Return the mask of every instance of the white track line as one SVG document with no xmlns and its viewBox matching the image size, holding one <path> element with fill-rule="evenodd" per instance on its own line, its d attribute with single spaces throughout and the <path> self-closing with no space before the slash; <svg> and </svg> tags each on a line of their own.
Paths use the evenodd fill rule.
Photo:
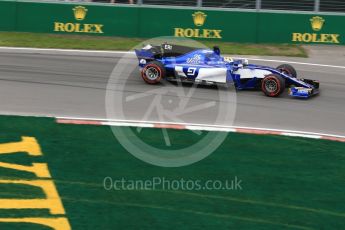
<svg viewBox="0 0 345 230">
<path fill-rule="evenodd" d="M 91 50 L 69 49 L 55 49 L 41 48 L 19 47 L 0 47 L 0 51 L 3 50 L 9 50 L 7 51 L 15 50 L 20 51 L 20 50 L 24 51 L 43 52 L 53 52 L 70 53 L 70 52 L 74 53 L 78 53 L 83 54 L 81 53 L 90 54 L 94 53 L 97 54 L 126 54 L 135 53 L 131 51 L 121 51 Z M 304 62 L 300 62 L 285 60 L 265 59 L 245 57 L 232 57 L 236 59 L 241 59 L 245 58 L 249 60 L 260 61 L 269 62 L 288 63 L 301 65 L 318 66 L 323 67 L 336 68 L 345 69 L 345 66 L 341 66 L 324 64 L 312 63 Z"/>
<path fill-rule="evenodd" d="M 330 135 L 320 135 L 308 134 L 304 134 L 303 133 L 303 137 L 317 139 L 321 139 L 322 137 L 323 136 L 332 136 Z M 297 133 L 293 133 L 283 132 L 280 134 L 286 136 L 298 137 L 302 135 L 302 134 Z"/>
<path fill-rule="evenodd" d="M 148 127 L 162 127 L 173 128 L 174 126 L 185 129 L 192 130 L 217 131 L 232 132 L 247 132 L 253 131 L 253 133 L 257 132 L 268 132 L 269 134 L 276 133 L 279 135 L 290 136 L 294 136 L 319 139 L 326 137 L 337 138 L 345 140 L 345 136 L 339 135 L 330 134 L 313 132 L 293 130 L 276 129 L 255 127 L 236 126 L 216 125 L 197 124 L 189 123 L 160 122 L 154 121 L 127 120 L 114 120 L 91 118 L 69 117 L 56 117 L 57 120 L 63 120 L 86 121 L 98 121 L 100 125 L 119 126 L 125 126 Z"/>
<path fill-rule="evenodd" d="M 45 48 L 39 48 L 21 47 L 4 47 L 0 46 L 0 50 L 4 50 L 13 51 L 11 50 L 18 51 L 26 51 L 41 52 L 39 51 L 47 52 L 51 51 L 52 52 L 64 52 L 69 53 L 67 52 L 78 53 L 93 53 L 116 54 L 124 54 L 133 53 L 135 52 L 127 51 L 116 51 L 98 50 L 89 50 L 71 49 L 63 49 Z"/>
</svg>

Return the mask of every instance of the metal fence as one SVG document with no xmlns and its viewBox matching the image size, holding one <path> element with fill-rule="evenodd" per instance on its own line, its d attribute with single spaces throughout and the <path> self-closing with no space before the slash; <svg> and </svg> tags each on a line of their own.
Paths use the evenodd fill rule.
<svg viewBox="0 0 345 230">
<path fill-rule="evenodd" d="M 52 1 L 68 1 L 91 2 L 119 4 L 128 4 L 151 5 L 178 6 L 185 7 L 183 6 L 196 7 L 207 7 L 235 9 L 248 9 L 260 11 L 271 10 L 297 11 L 316 12 L 330 12 L 345 13 L 345 0 L 49 0 Z"/>
</svg>

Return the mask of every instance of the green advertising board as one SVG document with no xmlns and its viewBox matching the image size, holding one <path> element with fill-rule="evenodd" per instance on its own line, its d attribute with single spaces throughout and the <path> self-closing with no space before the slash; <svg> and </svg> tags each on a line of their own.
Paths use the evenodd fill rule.
<svg viewBox="0 0 345 230">
<path fill-rule="evenodd" d="M 143 37 L 168 36 L 184 37 L 196 39 L 208 39 L 237 42 L 256 42 L 256 27 L 257 15 L 253 13 L 243 12 L 214 11 L 186 10 L 177 10 L 157 8 L 141 8 L 141 20 L 139 20 L 140 36 Z"/>
<path fill-rule="evenodd" d="M 115 36 L 138 37 L 138 8 L 132 7 L 117 7 L 93 5 L 56 4 L 48 3 L 17 2 L 17 26 L 16 30 L 20 31 L 31 32 L 58 33 L 79 34 L 98 35 Z"/>
<path fill-rule="evenodd" d="M 14 31 L 16 28 L 15 23 L 16 25 L 16 2 L 10 1 L 4 1 L 0 2 L 0 30 L 3 31 Z"/>
<path fill-rule="evenodd" d="M 344 44 L 345 31 L 341 28 L 345 21 L 345 16 L 337 15 L 323 15 L 282 13 L 246 12 L 222 10 L 185 9 L 155 8 L 132 6 L 105 5 L 74 3 L 45 3 L 18 1 L 0 1 L 0 31 L 12 31 L 92 35 L 149 38 L 164 36 L 187 37 L 187 38 L 249 43 L 297 43 L 320 44 Z"/>
<path fill-rule="evenodd" d="M 258 25 L 258 43 L 298 43 L 321 44 L 344 44 L 345 30 L 342 28 L 345 23 L 345 16 L 309 14 L 289 14 L 267 13 L 259 13 L 260 22 Z"/>
</svg>

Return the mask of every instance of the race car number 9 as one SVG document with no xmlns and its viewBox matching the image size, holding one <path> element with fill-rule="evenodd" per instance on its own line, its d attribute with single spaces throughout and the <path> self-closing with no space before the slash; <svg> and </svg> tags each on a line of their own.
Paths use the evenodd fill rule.
<svg viewBox="0 0 345 230">
<path fill-rule="evenodd" d="M 191 75 L 194 76 L 195 74 L 196 68 L 194 67 L 189 67 L 187 71 L 187 75 Z"/>
</svg>

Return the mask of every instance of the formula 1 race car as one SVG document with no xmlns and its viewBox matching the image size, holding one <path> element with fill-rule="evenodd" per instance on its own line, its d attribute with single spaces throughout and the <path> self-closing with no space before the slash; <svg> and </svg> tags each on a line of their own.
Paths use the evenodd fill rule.
<svg viewBox="0 0 345 230">
<path fill-rule="evenodd" d="M 135 50 L 139 62 L 139 66 L 143 80 L 149 84 L 157 84 L 163 79 L 171 81 L 176 81 L 210 85 L 213 84 L 219 84 L 234 85 L 238 90 L 253 89 L 261 89 L 266 96 L 273 97 L 277 97 L 282 94 L 285 88 L 289 88 L 289 95 L 293 97 L 304 98 L 308 98 L 319 93 L 319 82 L 315 80 L 305 79 L 298 79 L 296 71 L 291 65 L 285 64 L 281 65 L 276 68 L 251 64 L 245 59 L 238 59 L 234 60 L 228 57 L 221 57 L 220 50 L 216 45 L 213 49 L 201 49 L 183 46 L 167 44 L 163 44 L 159 46 L 148 45 L 139 50 Z"/>
</svg>

